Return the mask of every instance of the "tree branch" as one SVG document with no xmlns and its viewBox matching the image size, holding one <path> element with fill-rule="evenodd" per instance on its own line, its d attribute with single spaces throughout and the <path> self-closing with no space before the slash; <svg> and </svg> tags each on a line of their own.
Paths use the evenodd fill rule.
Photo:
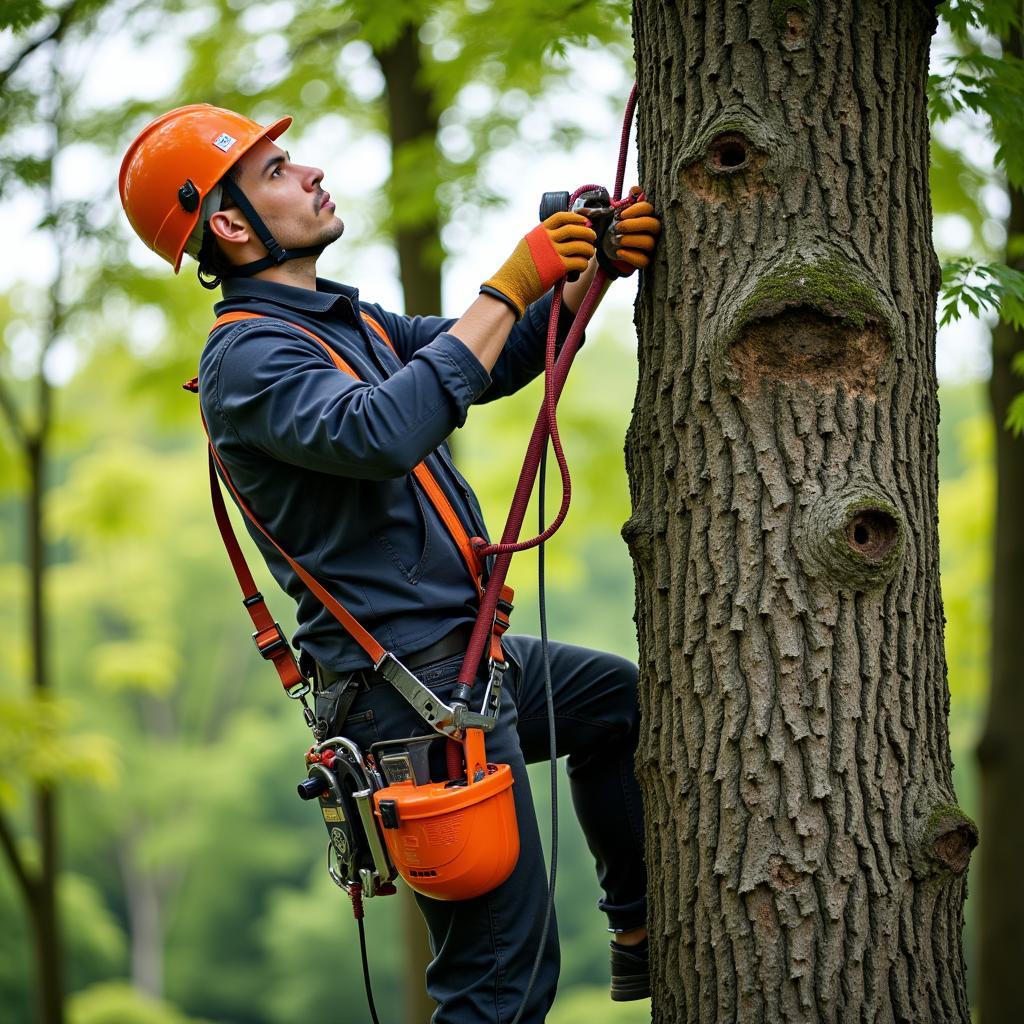
<svg viewBox="0 0 1024 1024">
<path fill-rule="evenodd" d="M 0 844 L 3 848 L 14 875 L 25 896 L 26 902 L 31 903 L 35 897 L 37 884 L 30 874 L 21 856 L 18 851 L 14 836 L 4 815 L 0 811 Z"/>
<path fill-rule="evenodd" d="M 314 47 L 320 44 L 340 43 L 356 36 L 359 30 L 359 26 L 357 22 L 350 20 L 324 32 L 314 34 L 302 40 L 298 40 L 290 50 L 288 56 L 293 63 Z"/>
<path fill-rule="evenodd" d="M 25 46 L 0 73 L 0 92 L 4 89 L 10 77 L 17 71 L 27 58 L 41 46 L 52 40 L 59 40 L 73 19 L 75 13 L 80 4 L 81 0 L 73 0 L 60 11 L 57 20 L 51 29 Z"/>
</svg>

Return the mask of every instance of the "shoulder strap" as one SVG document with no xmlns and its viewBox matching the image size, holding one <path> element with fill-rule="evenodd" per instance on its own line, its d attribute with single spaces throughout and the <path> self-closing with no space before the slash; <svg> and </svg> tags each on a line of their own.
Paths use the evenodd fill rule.
<svg viewBox="0 0 1024 1024">
<path fill-rule="evenodd" d="M 209 464 L 211 497 L 214 513 L 223 541 L 243 594 L 243 603 L 255 628 L 252 637 L 261 656 L 272 661 L 282 684 L 289 696 L 302 697 L 309 689 L 281 627 L 272 617 L 262 595 L 257 588 L 233 531 L 217 480 L 214 449 L 209 444 Z"/>
<path fill-rule="evenodd" d="M 222 326 L 241 321 L 266 317 L 268 315 L 246 311 L 235 311 L 223 314 L 218 317 L 210 329 L 210 333 Z M 382 341 L 395 353 L 394 346 L 383 326 L 371 315 L 361 310 L 360 314 L 362 319 L 378 337 Z M 306 334 L 323 345 L 324 343 L 317 335 L 300 325 L 287 321 L 282 321 Z M 353 376 L 358 376 L 348 365 L 344 364 L 346 372 Z"/>
<path fill-rule="evenodd" d="M 378 336 L 386 345 L 394 351 L 394 347 L 384 327 L 372 316 L 364 311 L 360 310 L 361 316 L 364 321 Z"/>
<path fill-rule="evenodd" d="M 359 379 L 355 370 L 346 362 L 336 352 L 314 333 L 298 324 L 281 319 L 281 322 L 286 324 L 303 333 L 324 347 L 337 367 L 353 377 Z M 237 322 L 254 319 L 279 319 L 281 318 L 271 318 L 264 314 L 241 311 L 236 311 L 223 314 L 218 317 L 210 329 L 211 334 L 220 327 Z"/>
<path fill-rule="evenodd" d="M 376 665 L 386 653 L 384 649 L 334 597 L 309 573 L 282 548 L 260 522 L 235 487 L 226 468 L 216 452 L 211 442 L 209 446 L 210 460 L 211 484 L 215 514 L 231 560 L 242 587 L 246 591 L 246 581 L 259 600 L 250 605 L 248 594 L 245 603 L 250 610 L 263 600 L 256 588 L 230 525 L 220 491 L 217 485 L 217 468 L 241 510 L 285 559 L 296 574 L 371 658 Z M 208 427 L 203 417 L 203 425 L 209 439 Z"/>
</svg>

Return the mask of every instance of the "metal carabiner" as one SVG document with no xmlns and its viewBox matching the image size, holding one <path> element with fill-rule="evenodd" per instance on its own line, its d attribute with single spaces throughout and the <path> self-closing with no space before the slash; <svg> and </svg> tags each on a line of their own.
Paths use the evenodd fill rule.
<svg viewBox="0 0 1024 1024">
<path fill-rule="evenodd" d="M 496 720 L 500 710 L 503 677 L 509 666 L 508 660 L 499 662 L 492 658 L 488 658 L 488 678 L 480 711 L 481 715 L 487 718 Z"/>
</svg>

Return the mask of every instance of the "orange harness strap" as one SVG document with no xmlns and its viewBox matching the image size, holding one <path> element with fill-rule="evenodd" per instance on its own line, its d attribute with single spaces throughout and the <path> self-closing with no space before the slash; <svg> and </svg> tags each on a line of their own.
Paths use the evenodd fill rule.
<svg viewBox="0 0 1024 1024">
<path fill-rule="evenodd" d="M 273 618 L 250 572 L 229 520 L 227 510 L 218 484 L 213 447 L 209 444 L 209 465 L 211 496 L 216 521 L 233 568 L 243 593 L 243 603 L 256 630 L 251 635 L 262 658 L 272 661 L 282 684 L 289 696 L 302 697 L 309 689 L 281 627 Z"/>
<path fill-rule="evenodd" d="M 384 649 L 334 597 L 309 573 L 282 548 L 263 526 L 239 494 L 211 443 L 209 447 L 211 458 L 211 483 L 223 509 L 223 500 L 216 486 L 215 462 L 241 510 L 286 560 L 297 575 L 373 660 L 375 666 L 386 653 Z M 267 656 L 258 638 L 254 638 L 261 653 Z M 236 560 L 230 547 L 229 554 L 234 566 Z M 241 552 L 235 540 L 235 547 L 240 558 Z M 203 425 L 209 438 L 207 426 L 203 417 Z M 218 513 L 217 518 L 221 523 L 221 517 Z M 261 595 L 258 603 L 262 603 Z M 245 571 L 248 576 L 247 565 Z"/>
</svg>

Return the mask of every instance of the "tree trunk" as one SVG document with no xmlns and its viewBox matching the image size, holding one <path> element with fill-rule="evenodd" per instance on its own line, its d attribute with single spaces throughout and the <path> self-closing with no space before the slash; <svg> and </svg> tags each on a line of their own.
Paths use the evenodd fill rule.
<svg viewBox="0 0 1024 1024">
<path fill-rule="evenodd" d="M 164 945 L 164 908 L 167 903 L 164 881 L 157 869 L 139 869 L 138 836 L 132 833 L 118 846 L 116 851 L 129 922 L 131 979 L 134 988 L 156 999 L 163 997 Z"/>
<path fill-rule="evenodd" d="M 57 904 L 57 890 L 59 875 L 59 847 L 56 793 L 50 786 L 36 784 L 33 797 L 40 862 L 32 884 L 28 907 L 32 930 L 37 987 L 36 1010 L 39 1024 L 64 1024 L 63 946 Z M 48 655 L 44 589 L 46 566 L 43 510 L 47 459 L 46 439 L 49 423 L 49 389 L 41 368 L 37 383 L 41 421 L 38 434 L 26 441 L 25 451 L 30 487 L 26 503 L 30 592 L 29 629 L 33 671 L 33 690 L 41 698 L 51 693 Z"/>
<path fill-rule="evenodd" d="M 408 23 L 390 48 L 376 50 L 375 55 L 386 81 L 388 131 L 392 155 L 392 177 L 389 185 L 393 210 L 394 233 L 405 302 L 405 312 L 409 315 L 439 315 L 441 311 L 441 270 L 440 215 L 434 192 L 436 176 L 436 138 L 438 122 L 433 95 L 423 81 L 423 69 L 417 23 Z M 422 159 L 422 149 L 427 149 L 432 157 L 428 167 L 403 155 L 403 148 Z"/>
<path fill-rule="evenodd" d="M 1021 611 L 1024 606 L 1024 535 L 1020 528 L 1021 509 L 1024 505 L 1024 438 L 1011 435 L 1004 427 L 1008 406 L 1023 385 L 1012 369 L 1013 356 L 1024 349 L 1024 335 L 1003 322 L 993 331 L 991 397 L 995 428 L 997 498 L 992 603 L 992 654 L 990 692 L 986 722 L 977 753 L 981 773 L 982 819 L 986 839 L 980 850 L 979 1011 L 984 1024 L 1017 1024 L 1024 1019 L 1024 991 L 1019 978 L 1024 938 L 1024 882 L 1020 870 L 1021 852 L 1024 848 L 1024 825 L 1020 813 L 1020 794 L 1024 785 L 1024 749 L 1019 738 L 1020 723 L 1024 720 L 1024 651 L 1019 640 Z M 1024 191 L 1010 188 L 1009 239 L 1024 240 Z M 1009 50 L 1024 59 L 1024 42 L 1018 30 L 1009 39 Z M 1010 265 L 1024 272 L 1024 254 L 1018 251 Z"/>
<path fill-rule="evenodd" d="M 722 0 L 680 4 L 635 0 L 641 178 L 665 219 L 661 251 L 638 300 L 640 382 L 626 450 L 634 511 L 624 530 L 635 562 L 644 727 L 637 762 L 646 808 L 652 959 L 655 1022 L 965 1022 L 969 1020 L 961 942 L 966 867 L 978 832 L 955 803 L 951 779 L 937 529 L 935 304 L 940 272 L 931 244 L 925 85 L 934 11 L 916 0 L 860 0 L 857 4 Z"/>
</svg>

